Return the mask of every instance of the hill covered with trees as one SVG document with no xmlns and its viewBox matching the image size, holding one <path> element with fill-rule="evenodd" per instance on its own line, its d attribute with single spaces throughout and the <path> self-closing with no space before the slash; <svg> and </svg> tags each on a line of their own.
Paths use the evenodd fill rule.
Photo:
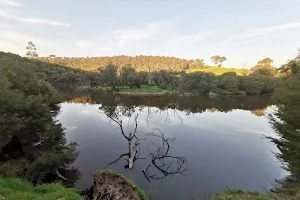
<svg viewBox="0 0 300 200">
<path fill-rule="evenodd" d="M 138 71 L 129 64 L 120 68 L 118 65 L 110 64 L 98 69 L 98 71 L 87 71 L 54 63 L 51 57 L 48 58 L 47 62 L 42 61 L 42 58 L 37 59 L 33 58 L 24 58 L 14 54 L 0 52 L 0 61 L 4 67 L 22 64 L 22 69 L 37 76 L 53 85 L 62 85 L 80 90 L 95 90 L 96 86 L 107 87 L 120 87 L 127 86 L 131 88 L 137 88 L 141 85 L 146 85 L 155 86 L 175 92 L 185 92 L 206 94 L 212 92 L 222 95 L 247 94 L 252 95 L 260 95 L 272 92 L 277 79 L 272 74 L 267 72 L 261 68 L 254 70 L 248 76 L 240 76 L 235 72 L 226 72 L 221 75 L 217 75 L 206 71 L 197 71 L 188 73 L 184 72 L 175 72 L 166 70 L 152 71 Z M 224 68 L 213 67 L 216 69 L 222 69 Z M 272 67 L 266 66 L 269 68 L 274 71 Z M 73 58 L 75 60 L 80 58 Z M 200 68 L 204 70 L 206 68 Z"/>
<path fill-rule="evenodd" d="M 87 71 L 92 71 L 96 72 L 108 65 L 111 64 L 118 66 L 120 69 L 126 66 L 132 66 L 136 71 L 151 72 L 165 70 L 173 72 L 181 72 L 191 68 L 201 67 L 205 66 L 203 60 L 195 59 L 197 60 L 190 60 L 172 57 L 158 56 L 144 56 L 142 55 L 133 57 L 124 55 L 108 57 L 109 56 L 101 57 L 56 57 L 52 55 L 48 57 L 40 57 L 39 60 L 52 63 L 68 66 L 79 69 Z"/>
</svg>

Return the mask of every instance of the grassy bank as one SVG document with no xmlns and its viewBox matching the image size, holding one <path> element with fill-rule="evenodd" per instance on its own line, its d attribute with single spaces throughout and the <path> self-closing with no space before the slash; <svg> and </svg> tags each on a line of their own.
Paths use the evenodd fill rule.
<svg viewBox="0 0 300 200">
<path fill-rule="evenodd" d="M 66 188 L 59 183 L 49 184 L 45 184 L 39 185 L 35 187 L 29 183 L 15 178 L 0 178 L 0 200 L 62 200 L 82 200 L 82 198 L 79 194 L 80 191 L 78 189 L 70 188 Z M 278 194 L 265 194 L 257 192 L 247 192 L 240 190 L 227 189 L 222 192 L 216 194 L 211 197 L 198 197 L 188 199 L 190 200 L 297 200 L 299 193 L 295 194 L 295 184 L 293 184 L 292 190 L 289 188 L 281 189 Z M 99 170 L 98 173 L 111 173 L 120 177 L 127 183 L 133 186 L 136 191 L 143 200 L 152 200 L 154 195 L 151 193 L 147 194 L 132 181 L 128 179 L 124 176 L 114 171 L 108 170 Z"/>
<path fill-rule="evenodd" d="M 142 85 L 139 88 L 135 87 L 136 88 L 131 88 L 127 86 L 124 86 L 118 87 L 118 93 L 125 94 L 165 94 L 172 93 L 176 92 L 168 89 L 164 89 L 158 86 L 154 86 Z M 95 90 L 97 92 L 113 92 L 113 88 L 111 87 L 105 87 L 97 86 Z"/>
<path fill-rule="evenodd" d="M 175 91 L 173 91 L 168 89 L 164 89 L 158 86 L 151 86 L 145 85 L 141 85 L 140 88 L 131 88 L 127 86 L 122 87 L 120 88 L 120 92 L 124 92 L 141 93 L 171 93 Z"/>
<path fill-rule="evenodd" d="M 224 190 L 226 191 L 217 194 L 213 196 L 210 200 L 273 200 L 278 199 L 274 196 L 256 192 L 245 192 L 241 190 Z"/>
<path fill-rule="evenodd" d="M 74 189 L 65 188 L 61 185 L 57 183 L 53 184 L 47 184 L 39 185 L 35 187 L 30 184 L 30 183 L 22 181 L 19 179 L 11 178 L 3 179 L 5 178 L 0 178 L 0 200 L 59 200 L 57 199 L 64 200 L 82 200 L 82 197 L 78 194 L 79 192 L 78 190 Z"/>
</svg>

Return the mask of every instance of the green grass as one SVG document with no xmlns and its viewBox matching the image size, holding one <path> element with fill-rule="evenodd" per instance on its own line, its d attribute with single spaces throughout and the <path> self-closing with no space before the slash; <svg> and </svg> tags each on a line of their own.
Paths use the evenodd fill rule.
<svg viewBox="0 0 300 200">
<path fill-rule="evenodd" d="M 53 184 L 45 184 L 34 187 L 30 184 L 27 182 L 21 181 L 20 179 L 10 178 L 0 178 L 0 200 L 59 200 L 57 199 L 64 200 L 82 200 L 82 197 L 77 193 L 80 192 L 76 189 L 71 189 L 63 187 L 62 185 L 57 183 Z"/>
<path fill-rule="evenodd" d="M 234 72 L 238 75 L 240 76 L 247 75 L 248 71 L 249 70 L 242 69 L 230 68 L 226 68 L 220 67 L 222 68 L 216 67 L 207 66 L 203 68 L 191 69 L 187 70 L 186 73 L 201 72 L 212 73 L 216 75 L 221 75 L 227 72 Z"/>
<path fill-rule="evenodd" d="M 145 85 L 141 85 L 140 88 L 131 88 L 127 86 L 122 87 L 120 88 L 120 92 L 129 92 L 144 93 L 142 92 L 147 93 L 169 93 L 173 91 L 166 89 L 162 89 L 161 87 L 157 86 L 151 86 Z"/>
<path fill-rule="evenodd" d="M 212 197 L 211 200 L 276 200 L 276 198 L 274 196 L 261 193 L 257 192 L 247 192 L 240 190 L 231 190 L 229 189 L 217 194 Z"/>
<path fill-rule="evenodd" d="M 98 170 L 95 172 L 104 173 L 112 173 L 117 175 L 124 179 L 125 182 L 133 186 L 138 194 L 143 200 L 147 200 L 149 199 L 143 190 L 135 183 L 131 180 L 126 178 L 126 177 L 112 170 Z"/>
</svg>

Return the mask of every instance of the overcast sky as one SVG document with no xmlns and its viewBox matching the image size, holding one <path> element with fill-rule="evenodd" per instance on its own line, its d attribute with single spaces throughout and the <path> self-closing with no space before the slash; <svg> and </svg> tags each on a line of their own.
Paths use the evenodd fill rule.
<svg viewBox="0 0 300 200">
<path fill-rule="evenodd" d="M 206 64 L 210 64 L 210 56 L 218 54 L 227 57 L 228 61 L 224 62 L 225 67 L 241 68 L 243 63 L 248 63 L 248 68 L 253 66 L 260 58 L 269 57 L 275 60 L 275 66 L 279 66 L 295 56 L 300 45 L 300 0 L 104 0 L 0 0 L 0 51 L 9 51 L 23 56 L 25 52 L 25 47 L 28 41 L 32 41 L 37 46 L 39 54 L 43 56 L 54 54 L 58 56 L 80 56 L 145 55 L 160 55 L 184 58 L 199 58 L 204 59 Z"/>
</svg>

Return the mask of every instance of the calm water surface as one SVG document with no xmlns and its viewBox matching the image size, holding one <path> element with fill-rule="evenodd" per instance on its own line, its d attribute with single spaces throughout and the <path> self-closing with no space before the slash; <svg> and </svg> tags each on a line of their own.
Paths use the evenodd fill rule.
<svg viewBox="0 0 300 200">
<path fill-rule="evenodd" d="M 209 195 L 228 187 L 250 190 L 264 191 L 271 188 L 275 179 L 281 179 L 288 174 L 281 169 L 281 163 L 275 159 L 273 152 L 277 152 L 277 148 L 262 135 L 275 136 L 274 132 L 270 126 L 266 115 L 272 111 L 271 102 L 267 97 L 245 97 L 211 98 L 200 96 L 193 97 L 163 96 L 152 97 L 142 96 L 126 96 L 95 94 L 90 95 L 84 94 L 69 94 L 66 102 L 61 103 L 61 110 L 57 118 L 66 129 L 68 142 L 76 141 L 78 145 L 79 156 L 74 165 L 83 175 L 78 182 L 82 187 L 89 187 L 92 183 L 91 171 L 105 168 L 115 170 L 131 179 L 146 191 L 154 191 L 156 199 L 188 199 L 193 196 L 202 195 Z M 131 142 L 127 138 L 135 134 Z M 124 135 L 122 134 L 120 124 L 122 125 Z"/>
</svg>

